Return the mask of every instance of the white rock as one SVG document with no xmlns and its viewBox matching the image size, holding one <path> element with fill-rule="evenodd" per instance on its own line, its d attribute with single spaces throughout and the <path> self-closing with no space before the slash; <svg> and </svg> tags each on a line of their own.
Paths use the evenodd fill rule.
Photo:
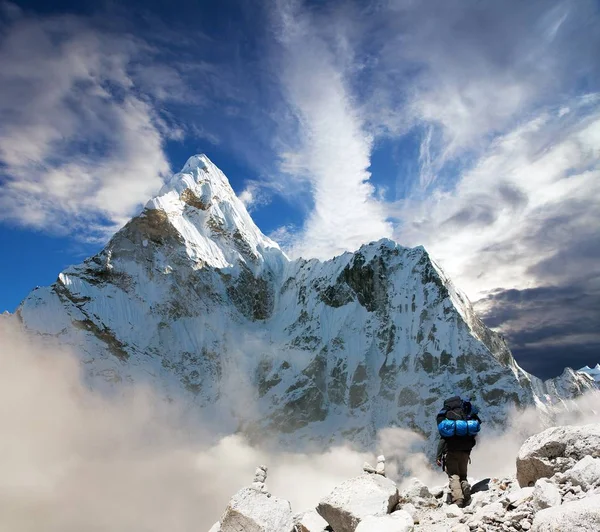
<svg viewBox="0 0 600 532">
<path fill-rule="evenodd" d="M 221 524 L 218 520 L 210 529 L 208 532 L 220 532 L 221 530 Z"/>
<path fill-rule="evenodd" d="M 376 517 L 372 516 L 365 517 L 359 524 L 355 530 L 357 532 L 412 532 L 414 529 L 414 524 L 410 515 L 404 511 L 400 510 L 388 515 Z M 336 528 L 333 529 L 337 532 Z"/>
<path fill-rule="evenodd" d="M 294 517 L 294 521 L 298 532 L 324 532 L 327 528 L 328 524 L 314 509 Z"/>
<path fill-rule="evenodd" d="M 432 495 L 427 486 L 417 478 L 411 478 L 407 486 L 402 490 L 401 497 L 408 500 L 413 499 L 418 497 L 425 498 L 431 498 Z"/>
<path fill-rule="evenodd" d="M 293 517 L 290 503 L 286 500 L 273 497 L 252 488 L 244 488 L 232 497 L 222 518 L 220 532 L 238 532 L 242 530 L 261 532 L 291 532 L 293 528 Z"/>
<path fill-rule="evenodd" d="M 565 503 L 560 506 L 545 509 L 540 511 L 536 514 L 531 528 L 531 532 L 572 532 L 595 531 L 600 530 L 600 496 L 596 495 L 576 501 Z"/>
<path fill-rule="evenodd" d="M 376 472 L 381 475 L 385 475 L 385 456 L 381 455 L 377 457 L 377 461 Z"/>
<path fill-rule="evenodd" d="M 319 502 L 317 509 L 318 513 L 327 521 L 336 532 L 351 532 L 355 530 L 361 520 L 368 516 L 382 516 L 390 513 L 398 502 L 398 492 L 396 484 L 388 478 L 378 475 L 370 475 L 364 474 L 346 481 L 338 486 L 326 497 Z"/>
<path fill-rule="evenodd" d="M 527 519 L 524 519 L 520 521 L 520 526 L 522 530 L 530 530 L 532 526 L 532 525 L 531 521 Z"/>
<path fill-rule="evenodd" d="M 586 491 L 596 485 L 600 484 L 600 459 L 594 458 L 588 455 L 578 462 L 574 467 L 564 472 L 563 476 L 564 480 L 576 486 L 580 486 Z"/>
<path fill-rule="evenodd" d="M 532 487 L 527 487 L 518 489 L 507 494 L 502 500 L 505 505 L 510 508 L 515 508 L 531 500 L 533 496 L 534 488 Z"/>
<path fill-rule="evenodd" d="M 363 471 L 369 473 L 375 473 L 377 472 L 376 468 L 375 468 L 368 463 L 369 462 L 364 462 L 363 467 Z"/>
<path fill-rule="evenodd" d="M 547 479 L 541 478 L 536 481 L 533 493 L 532 503 L 534 511 L 538 511 L 547 508 L 560 505 L 561 503 L 561 495 L 559 489 L 554 483 Z"/>
<path fill-rule="evenodd" d="M 414 523 L 419 523 L 420 520 L 419 513 L 416 507 L 411 503 L 407 503 L 401 505 L 400 509 L 410 514 L 412 518 Z"/>
<path fill-rule="evenodd" d="M 529 486 L 534 484 L 537 479 L 544 477 L 551 478 L 556 472 L 563 472 L 570 468 L 572 461 L 578 462 L 587 455 L 594 457 L 600 457 L 600 424 L 589 424 L 591 425 L 553 427 L 527 439 L 521 448 L 517 458 L 517 478 L 520 486 Z"/>
<path fill-rule="evenodd" d="M 486 505 L 477 510 L 470 521 L 471 523 L 476 522 L 480 522 L 499 521 L 505 513 L 505 510 L 502 504 L 497 502 Z"/>
<path fill-rule="evenodd" d="M 454 526 L 451 530 L 451 532 L 470 532 L 470 527 L 466 524 L 462 523 Z"/>
<path fill-rule="evenodd" d="M 445 508 L 445 513 L 446 517 L 451 518 L 458 518 L 462 517 L 465 513 L 455 504 L 453 504 L 446 507 Z"/>
</svg>

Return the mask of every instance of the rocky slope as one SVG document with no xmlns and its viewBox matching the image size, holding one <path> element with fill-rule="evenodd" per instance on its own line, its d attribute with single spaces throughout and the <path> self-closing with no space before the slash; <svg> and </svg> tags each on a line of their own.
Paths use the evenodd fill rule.
<svg viewBox="0 0 600 532">
<path fill-rule="evenodd" d="M 568 370 L 559 378 L 543 382 L 519 368 L 502 338 L 484 326 L 463 294 L 458 291 L 422 247 L 409 249 L 385 239 L 326 261 L 288 259 L 278 246 L 259 231 L 220 170 L 204 156 L 193 156 L 141 213 L 120 230 L 99 254 L 61 273 L 53 286 L 35 289 L 21 304 L 16 314 L 28 330 L 75 349 L 81 356 L 86 378 L 95 389 L 115 391 L 132 382 L 150 382 L 170 399 L 181 400 L 226 431 L 241 430 L 255 438 L 271 435 L 297 444 L 347 439 L 369 446 L 378 429 L 391 425 L 405 426 L 431 437 L 431 421 L 443 398 L 458 393 L 471 396 L 480 406 L 488 423 L 503 423 L 507 407 L 537 405 L 543 413 L 549 404 L 577 396 L 594 385 L 591 377 Z"/>
<path fill-rule="evenodd" d="M 245 531 L 268 532 L 472 532 L 571 532 L 600 531 L 600 424 L 575 427 L 554 427 L 531 437 L 522 446 L 516 459 L 516 477 L 472 480 L 472 500 L 464 509 L 446 502 L 447 488 L 443 486 L 430 488 L 414 477 L 401 491 L 394 481 L 385 477 L 385 469 L 377 467 L 377 472 L 366 463 L 362 474 L 339 485 L 313 509 L 293 515 L 290 503 L 271 495 L 266 488 L 266 467 L 258 468 L 254 484 L 234 495 L 219 522 L 215 523 L 210 532 L 238 532 Z"/>
</svg>

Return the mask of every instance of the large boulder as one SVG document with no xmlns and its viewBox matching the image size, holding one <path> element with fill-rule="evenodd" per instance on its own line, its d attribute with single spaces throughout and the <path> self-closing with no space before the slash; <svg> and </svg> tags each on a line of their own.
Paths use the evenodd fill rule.
<svg viewBox="0 0 600 532">
<path fill-rule="evenodd" d="M 594 531 L 600 530 L 600 495 L 595 495 L 579 500 L 565 503 L 560 506 L 544 509 L 536 513 L 530 532 L 571 532 Z"/>
<path fill-rule="evenodd" d="M 414 529 L 414 525 L 412 517 L 406 511 L 400 510 L 392 513 L 392 514 L 381 516 L 369 516 L 363 519 L 356 528 L 356 532 L 412 532 Z"/>
<path fill-rule="evenodd" d="M 354 532 L 362 519 L 371 516 L 383 516 L 390 513 L 395 507 L 399 499 L 397 486 L 393 481 L 380 475 L 364 474 L 348 480 L 338 486 L 326 497 L 319 502 L 317 509 L 318 513 L 327 521 L 336 532 Z"/>
<path fill-rule="evenodd" d="M 585 456 L 600 457 L 600 424 L 589 424 L 591 425 L 553 427 L 527 439 L 520 449 L 517 459 L 517 480 L 521 486 L 533 486 L 538 479 L 544 477 L 548 478 L 559 472 L 563 472 L 569 469 Z"/>
<path fill-rule="evenodd" d="M 232 497 L 221 520 L 220 532 L 292 532 L 294 528 L 292 510 L 289 501 L 274 497 L 267 493 L 251 487 L 242 489 Z"/>
</svg>

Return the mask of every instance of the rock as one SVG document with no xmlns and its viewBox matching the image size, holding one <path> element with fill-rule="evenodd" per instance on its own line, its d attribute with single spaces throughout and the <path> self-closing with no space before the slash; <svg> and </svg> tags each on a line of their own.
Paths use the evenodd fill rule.
<svg viewBox="0 0 600 532">
<path fill-rule="evenodd" d="M 220 532 L 221 530 L 221 524 L 218 520 L 210 529 L 208 532 Z"/>
<path fill-rule="evenodd" d="M 407 487 L 402 490 L 401 496 L 403 499 L 410 500 L 419 497 L 427 499 L 433 497 L 427 486 L 417 478 L 411 478 Z"/>
<path fill-rule="evenodd" d="M 574 466 L 570 469 L 564 472 L 562 477 L 564 481 L 569 482 L 574 485 L 582 488 L 587 491 L 589 489 L 599 484 L 600 484 L 600 459 L 594 458 L 588 455 L 583 458 Z"/>
<path fill-rule="evenodd" d="M 532 526 L 532 524 L 530 520 L 528 519 L 522 519 L 520 523 L 520 528 L 523 530 L 530 530 Z"/>
<path fill-rule="evenodd" d="M 587 455 L 594 457 L 600 457 L 600 424 L 589 424 L 591 425 L 553 427 L 527 439 L 520 449 L 517 459 L 517 480 L 521 486 L 531 486 L 540 478 L 545 477 L 550 478 L 556 473 L 565 471 Z"/>
<path fill-rule="evenodd" d="M 414 529 L 413 521 L 411 517 L 407 512 L 400 510 L 388 515 L 376 517 L 372 516 L 365 517 L 356 528 L 356 532 L 412 532 Z M 337 532 L 336 528 L 333 529 Z"/>
<path fill-rule="evenodd" d="M 445 485 L 440 485 L 442 486 L 437 486 L 433 487 L 430 491 L 431 495 L 436 498 L 441 498 L 443 495 L 445 491 L 446 487 Z"/>
<path fill-rule="evenodd" d="M 538 511 L 547 508 L 560 505 L 561 503 L 561 495 L 559 489 L 554 483 L 547 479 L 541 478 L 536 481 L 533 493 L 532 503 L 534 511 Z"/>
<path fill-rule="evenodd" d="M 328 528 L 328 523 L 318 514 L 316 510 L 311 510 L 309 511 L 294 517 L 294 521 L 297 531 L 298 532 L 323 532 Z"/>
<path fill-rule="evenodd" d="M 528 487 L 524 488 L 518 489 L 507 494 L 501 501 L 503 504 L 509 508 L 516 508 L 525 503 L 531 500 L 533 496 L 534 488 L 532 487 Z"/>
<path fill-rule="evenodd" d="M 469 523 L 478 522 L 487 522 L 500 521 L 505 513 L 505 510 L 502 504 L 498 502 L 495 502 L 482 507 L 483 508 L 478 509 L 471 519 Z"/>
<path fill-rule="evenodd" d="M 466 524 L 462 523 L 454 526 L 451 530 L 451 532 L 470 532 L 470 527 Z"/>
<path fill-rule="evenodd" d="M 540 511 L 536 514 L 531 528 L 531 532 L 571 532 L 594 531 L 600 530 L 600 495 L 596 495 L 576 501 L 565 503 L 560 506 L 545 509 Z"/>
<path fill-rule="evenodd" d="M 318 513 L 327 521 L 336 532 L 350 532 L 354 531 L 362 519 L 368 516 L 383 516 L 389 514 L 399 501 L 397 485 L 391 480 L 380 475 L 371 475 L 365 474 L 346 481 L 338 486 L 326 497 L 319 502 L 317 509 Z"/>
<path fill-rule="evenodd" d="M 374 474 L 377 473 L 377 470 L 367 462 L 364 462 L 363 467 L 363 471 L 365 472 Z"/>
<path fill-rule="evenodd" d="M 238 532 L 242 530 L 261 532 L 291 532 L 293 528 L 293 518 L 290 502 L 271 496 L 250 487 L 242 489 L 232 497 L 221 520 L 220 532 Z"/>
<path fill-rule="evenodd" d="M 451 518 L 458 518 L 462 517 L 465 513 L 455 504 L 453 504 L 446 507 L 445 508 L 445 513 L 446 517 Z"/>
<path fill-rule="evenodd" d="M 376 473 L 385 476 L 385 456 L 381 455 L 377 457 L 377 460 Z"/>
<path fill-rule="evenodd" d="M 400 502 L 401 505 L 399 509 L 405 511 L 410 514 L 412 518 L 414 523 L 417 524 L 420 522 L 419 513 L 417 509 L 412 503 L 408 503 L 402 504 Z"/>
</svg>

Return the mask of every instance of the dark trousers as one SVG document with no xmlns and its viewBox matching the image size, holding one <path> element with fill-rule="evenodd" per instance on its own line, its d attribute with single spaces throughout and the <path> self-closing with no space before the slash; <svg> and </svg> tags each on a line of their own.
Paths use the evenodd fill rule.
<svg viewBox="0 0 600 532">
<path fill-rule="evenodd" d="M 451 502 L 463 501 L 466 502 L 470 499 L 470 486 L 467 480 L 467 469 L 469 460 L 470 452 L 466 451 L 448 451 L 446 455 L 446 472 L 449 478 L 449 483 Z"/>
</svg>

